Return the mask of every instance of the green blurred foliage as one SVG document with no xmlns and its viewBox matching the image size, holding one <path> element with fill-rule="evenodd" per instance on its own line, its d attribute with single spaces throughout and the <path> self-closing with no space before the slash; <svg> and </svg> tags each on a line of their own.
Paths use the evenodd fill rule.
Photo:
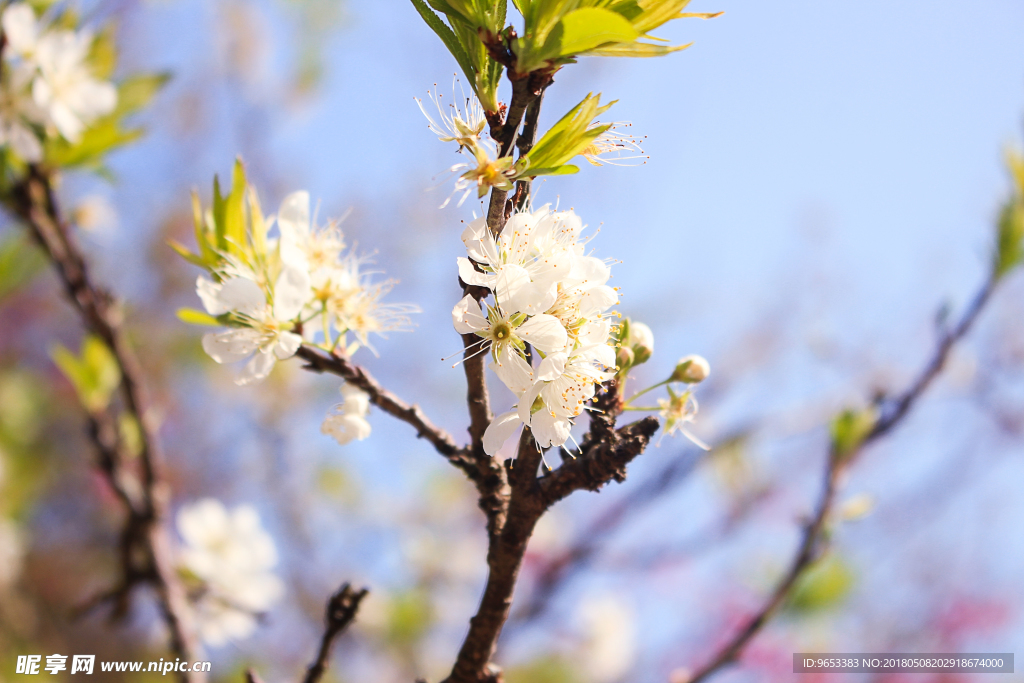
<svg viewBox="0 0 1024 683">
<path fill-rule="evenodd" d="M 424 589 L 414 588 L 405 591 L 397 592 L 389 597 L 385 630 L 385 640 L 389 645 L 411 657 L 417 645 L 430 629 L 434 622 L 435 616 L 430 594 Z"/>
<path fill-rule="evenodd" d="M 578 672 L 579 667 L 574 665 L 566 659 L 552 655 L 546 655 L 528 662 L 512 666 L 506 669 L 504 673 L 504 679 L 510 683 L 582 683 L 583 679 Z"/>
<path fill-rule="evenodd" d="M 59 344 L 55 345 L 51 351 L 51 357 L 73 386 L 83 407 L 90 413 L 96 413 L 105 409 L 109 404 L 114 392 L 120 384 L 121 374 L 116 358 L 104 342 L 97 337 L 89 335 L 84 338 L 79 356 Z"/>
<path fill-rule="evenodd" d="M 847 409 L 837 416 L 833 421 L 830 428 L 831 438 L 831 452 L 833 457 L 840 461 L 845 460 L 855 454 L 874 427 L 878 418 L 877 407 L 871 406 L 863 409 Z"/>
<path fill-rule="evenodd" d="M 44 379 L 28 369 L 13 369 L 0 372 L 0 466 L 2 473 L 0 480 L 0 516 L 22 517 L 36 498 L 45 479 L 46 469 L 46 459 L 42 457 L 45 450 L 40 442 L 47 419 L 47 410 L 49 398 Z"/>
<path fill-rule="evenodd" d="M 18 235 L 9 237 L 0 243 L 0 301 L 25 285 L 46 266 L 46 261 L 41 252 L 30 243 L 26 237 Z"/>
<path fill-rule="evenodd" d="M 829 553 L 811 566 L 798 580 L 785 606 L 786 610 L 797 615 L 806 615 L 829 610 L 840 606 L 851 592 L 855 582 L 855 575 L 850 566 L 836 553 Z"/>
</svg>

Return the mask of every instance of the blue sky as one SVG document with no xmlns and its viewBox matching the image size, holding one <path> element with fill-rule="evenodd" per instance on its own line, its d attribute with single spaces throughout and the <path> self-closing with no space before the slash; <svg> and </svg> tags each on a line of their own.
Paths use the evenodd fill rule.
<svg viewBox="0 0 1024 683">
<path fill-rule="evenodd" d="M 707 418 L 696 430 L 712 439 L 749 414 L 785 415 L 790 406 L 810 415 L 794 427 L 780 419 L 766 425 L 762 457 L 769 466 L 799 470 L 793 484 L 808 501 L 820 462 L 823 421 L 844 402 L 865 396 L 879 378 L 897 388 L 930 350 L 932 314 L 944 299 L 961 306 L 985 275 L 994 214 L 1006 189 L 1001 150 L 1020 141 L 1024 116 L 1024 4 L 1002 0 L 978 6 L 948 2 L 695 2 L 692 11 L 726 11 L 718 20 L 677 22 L 661 33 L 676 42 L 695 42 L 682 53 L 654 60 L 587 59 L 560 72 L 545 101 L 542 122 L 551 123 L 592 90 L 619 101 L 609 114 L 646 136 L 647 165 L 633 168 L 595 168 L 540 184 L 540 199 L 573 207 L 599 234 L 592 244 L 599 256 L 619 258 L 614 283 L 624 289 L 623 312 L 648 321 L 656 334 L 656 356 L 639 379 L 659 379 L 683 353 L 701 353 L 733 384 L 731 393 L 704 405 Z M 461 225 L 479 204 L 437 210 L 450 189 L 435 186 L 456 155 L 430 135 L 414 101 L 436 82 L 448 94 L 455 64 L 405 0 L 348 3 L 346 23 L 327 44 L 325 81 L 314 98 L 294 101 L 279 86 L 295 43 L 293 16 L 272 2 L 263 6 L 270 70 L 245 88 L 216 90 L 203 112 L 222 135 L 204 149 L 181 147 L 162 130 L 114 163 L 124 181 L 114 192 L 122 213 L 149 235 L 161 210 L 188 200 L 176 182 L 206 188 L 214 171 L 224 173 L 249 136 L 259 136 L 264 153 L 248 160 L 254 176 L 274 179 L 262 194 L 268 208 L 300 186 L 322 200 L 322 216 L 354 209 L 346 233 L 365 250 L 378 250 L 380 266 L 401 280 L 394 297 L 423 307 L 417 332 L 381 342 L 381 359 L 363 358 L 377 376 L 416 402 L 444 401 L 437 419 L 461 436 L 464 422 L 462 373 L 437 360 L 459 348 L 448 314 L 458 295 L 455 266 Z M 965 410 L 957 387 L 941 386 L 937 402 L 878 458 L 866 460 L 852 487 L 869 488 L 901 515 L 899 499 L 920 481 L 960 467 L 986 422 Z M 965 543 L 983 528 L 993 535 L 1017 528 L 1022 511 L 1005 484 L 1021 473 L 1001 460 L 987 474 L 975 461 L 970 488 L 916 537 L 880 524 L 851 534 L 851 554 L 870 566 L 896 541 Z M 153 3 L 138 18 L 127 51 L 133 61 L 178 72 L 170 97 L 211 63 L 210 2 Z M 316 432 L 322 413 L 306 416 L 291 445 L 343 457 L 365 475 L 402 491 L 412 490 L 437 459 L 406 430 L 375 415 L 373 439 L 338 452 Z M 696 586 L 710 587 L 723 566 L 734 568 L 752 546 L 768 568 L 781 561 L 799 510 L 777 510 L 765 538 L 741 537 L 740 548 L 701 562 Z M 739 339 L 782 324 L 785 342 L 752 377 L 743 376 Z M 959 569 L 965 586 L 985 575 L 1008 582 L 1024 556 L 1019 545 Z M 700 484 L 659 510 L 688 521 L 703 519 L 716 494 Z M 655 601 L 649 609 L 655 648 L 700 625 L 680 623 Z M 865 580 L 895 582 L 900 605 L 920 578 L 889 566 Z M 142 288 L 150 286 L 142 265 L 111 274 Z M 1020 300 L 1020 275 L 1000 302 L 1005 311 Z M 980 504 L 992 497 L 1005 502 L 994 514 Z M 266 108 L 266 115 L 249 117 L 246 102 Z M 192 179 L 180 176 L 185 157 Z M 734 569 L 727 579 L 750 578 Z"/>
</svg>

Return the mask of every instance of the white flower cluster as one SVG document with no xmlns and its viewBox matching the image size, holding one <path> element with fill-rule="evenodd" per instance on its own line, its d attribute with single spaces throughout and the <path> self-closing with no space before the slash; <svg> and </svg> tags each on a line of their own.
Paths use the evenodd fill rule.
<svg viewBox="0 0 1024 683">
<path fill-rule="evenodd" d="M 304 341 L 318 341 L 330 350 L 340 347 L 351 355 L 362 345 L 371 348 L 369 334 L 409 328 L 409 313 L 418 311 L 414 306 L 381 303 L 381 298 L 391 290 L 394 281 L 372 282 L 370 273 L 362 271 L 365 260 L 346 250 L 343 234 L 334 222 L 322 227 L 311 222 L 309 194 L 303 190 L 286 196 L 276 218 L 280 238 L 268 240 L 248 258 L 225 253 L 219 266 L 213 269 L 215 281 L 199 276 L 196 288 L 207 312 L 232 327 L 228 330 L 203 336 L 203 348 L 218 364 L 250 359 L 236 382 L 245 384 L 266 378 L 276 361 L 292 357 Z M 268 227 L 275 218 L 259 219 Z M 356 338 L 349 344 L 346 335 L 351 332 Z"/>
<path fill-rule="evenodd" d="M 93 39 L 89 32 L 41 27 L 31 6 L 25 2 L 9 4 L 0 18 L 5 41 L 0 82 L 0 145 L 9 145 L 14 152 L 27 162 L 38 162 L 42 157 L 43 149 L 36 128 L 53 129 L 71 143 L 78 142 L 85 128 L 98 117 L 111 113 L 117 105 L 117 90 L 111 83 L 94 78 L 87 62 Z"/>
<path fill-rule="evenodd" d="M 369 410 L 369 395 L 353 385 L 345 383 L 340 389 L 343 399 L 342 403 L 335 405 L 328 413 L 321 427 L 321 432 L 334 438 L 340 445 L 344 445 L 354 440 L 362 440 L 370 436 L 371 426 L 365 418 Z"/>
<path fill-rule="evenodd" d="M 490 367 L 517 398 L 516 408 L 495 418 L 484 435 L 484 449 L 492 456 L 522 423 L 530 427 L 540 447 L 561 446 L 570 438 L 570 429 L 596 391 L 596 385 L 613 377 L 617 361 L 607 311 L 619 301 L 616 290 L 606 284 L 610 276 L 609 263 L 585 253 L 581 219 L 571 211 L 554 211 L 548 205 L 512 215 L 496 240 L 482 219 L 473 220 L 462 235 L 469 257 L 458 258 L 459 274 L 465 283 L 488 288 L 494 295 L 494 302 L 483 307 L 469 294 L 452 310 L 456 331 L 481 337 L 472 347 L 479 353 L 490 351 L 493 361 Z M 541 362 L 535 369 L 526 359 L 526 344 L 530 344 Z"/>
<path fill-rule="evenodd" d="M 178 568 L 190 589 L 190 597 L 194 600 L 200 636 L 205 643 L 215 647 L 247 637 L 256 629 L 258 616 L 272 606 L 284 593 L 283 583 L 272 571 L 278 560 L 274 542 L 263 529 L 256 510 L 246 504 L 229 511 L 219 500 L 207 498 L 184 507 L 177 514 L 177 527 L 184 542 L 178 560 Z"/>
</svg>

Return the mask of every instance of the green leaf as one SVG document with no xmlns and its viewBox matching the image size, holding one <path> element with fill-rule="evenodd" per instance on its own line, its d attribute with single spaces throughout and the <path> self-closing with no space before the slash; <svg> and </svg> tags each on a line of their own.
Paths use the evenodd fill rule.
<svg viewBox="0 0 1024 683">
<path fill-rule="evenodd" d="M 470 83 L 475 83 L 476 76 L 469 57 L 460 41 L 450 27 L 443 22 L 426 4 L 423 0 L 411 0 L 413 5 L 427 24 L 438 36 L 452 55 Z"/>
<path fill-rule="evenodd" d="M 90 414 L 100 412 L 108 406 L 111 398 L 121 381 L 121 374 L 115 356 L 99 338 L 91 335 L 84 338 L 80 358 L 76 356 L 66 348 L 58 344 L 51 351 L 51 357 L 74 387 L 81 403 Z"/>
<path fill-rule="evenodd" d="M 680 51 L 690 47 L 692 43 L 677 46 L 657 45 L 646 43 L 635 42 L 633 43 L 604 46 L 591 50 L 586 54 L 593 56 L 626 57 L 657 57 Z"/>
<path fill-rule="evenodd" d="M 212 210 L 217 250 L 223 252 L 228 252 L 229 250 L 225 229 L 226 225 L 225 218 L 225 198 L 222 196 L 220 187 L 219 176 L 215 174 L 213 182 L 213 205 Z"/>
<path fill-rule="evenodd" d="M 853 586 L 855 577 L 852 571 L 838 556 L 831 554 L 819 560 L 798 579 L 786 605 L 787 609 L 793 612 L 804 614 L 824 611 L 837 606 L 848 596 Z"/>
<path fill-rule="evenodd" d="M 568 175 L 578 173 L 580 169 L 577 165 L 567 164 L 556 167 L 535 169 L 530 167 L 523 175 L 524 176 L 535 177 L 545 175 Z"/>
<path fill-rule="evenodd" d="M 551 32 L 553 40 L 559 32 L 560 41 L 558 55 L 564 57 L 583 53 L 608 43 L 629 43 L 641 35 L 627 19 L 615 12 L 605 9 L 591 7 L 577 9 L 563 16 L 559 22 L 560 31 Z"/>
<path fill-rule="evenodd" d="M 225 237 L 229 245 L 229 250 L 239 254 L 246 244 L 244 204 L 246 189 L 246 180 L 244 167 L 240 158 L 235 163 L 232 173 L 232 189 L 224 203 Z"/>
<path fill-rule="evenodd" d="M 46 156 L 50 164 L 65 167 L 87 166 L 97 168 L 101 166 L 103 156 L 110 151 L 138 139 L 143 133 L 143 129 L 122 129 L 116 118 L 109 116 L 99 120 L 83 132 L 81 139 L 76 145 L 62 139 L 51 138 L 47 143 Z"/>
<path fill-rule="evenodd" d="M 216 327 L 220 326 L 220 322 L 214 317 L 200 310 L 189 308 L 179 308 L 176 312 L 177 317 L 182 321 L 186 323 L 191 324 Z"/>
<path fill-rule="evenodd" d="M 96 34 L 92 42 L 87 59 L 93 76 L 101 80 L 109 80 L 115 70 L 117 59 L 117 54 L 115 36 L 115 28 L 114 24 L 108 24 L 103 30 Z"/>
<path fill-rule="evenodd" d="M 149 104 L 155 96 L 171 78 L 171 74 L 167 72 L 144 74 L 137 75 L 127 78 L 118 85 L 118 97 L 117 106 L 114 113 L 114 117 L 122 117 L 137 112 Z"/>
<path fill-rule="evenodd" d="M 999 279 L 1003 277 L 1024 260 L 1024 202 L 1019 198 L 1012 198 L 1005 206 L 998 220 L 994 269 L 995 278 Z"/>
<path fill-rule="evenodd" d="M 519 177 L 533 177 L 537 175 L 574 173 L 579 169 L 566 163 L 584 151 L 603 133 L 609 128 L 610 124 L 593 125 L 595 117 L 605 112 L 614 102 L 604 105 L 599 105 L 600 95 L 590 94 L 547 131 L 524 158 L 517 162 Z M 564 166 L 564 170 L 556 170 Z"/>
<path fill-rule="evenodd" d="M 42 254 L 25 240 L 20 237 L 11 237 L 0 244 L 0 300 L 17 289 L 24 285 L 43 269 L 46 262 Z"/>
<path fill-rule="evenodd" d="M 173 250 L 192 264 L 202 267 L 206 267 L 207 264 L 203 258 L 189 251 L 186 247 L 176 240 L 169 239 L 168 244 Z"/>
<path fill-rule="evenodd" d="M 847 409 L 834 419 L 831 427 L 832 449 L 832 457 L 838 460 L 844 460 L 855 454 L 874 427 L 877 421 L 877 408 L 872 406 L 861 410 Z"/>
</svg>

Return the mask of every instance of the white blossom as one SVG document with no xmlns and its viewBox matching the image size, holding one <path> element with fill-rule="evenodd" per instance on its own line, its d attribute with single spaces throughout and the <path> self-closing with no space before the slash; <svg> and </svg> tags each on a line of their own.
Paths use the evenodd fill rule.
<svg viewBox="0 0 1024 683">
<path fill-rule="evenodd" d="M 604 594 L 592 597 L 582 602 L 576 618 L 582 635 L 578 657 L 583 669 L 592 683 L 611 683 L 622 680 L 629 672 L 636 658 L 637 650 L 636 616 L 633 608 L 618 595 Z"/>
<path fill-rule="evenodd" d="M 661 439 L 666 435 L 670 436 L 677 432 L 681 433 L 694 444 L 705 451 L 710 450 L 710 446 L 694 435 L 688 430 L 687 425 L 693 422 L 699 409 L 698 403 L 691 390 L 687 390 L 680 394 L 676 393 L 671 386 L 668 386 L 669 399 L 658 399 L 658 403 L 661 409 L 659 414 L 666 421 Z"/>
<path fill-rule="evenodd" d="M 0 144 L 8 144 L 27 161 L 39 161 L 42 150 L 38 137 L 28 124 L 51 126 L 69 142 L 77 143 L 86 127 L 99 117 L 111 113 L 117 105 L 117 90 L 111 83 L 94 77 L 87 62 L 93 36 L 87 31 L 74 32 L 69 30 L 41 28 L 33 10 L 27 3 L 15 3 L 8 6 L 0 18 L 7 43 L 4 68 L 10 75 L 5 74 L 0 97 Z"/>
<path fill-rule="evenodd" d="M 340 390 L 343 398 L 342 403 L 335 405 L 328 413 L 321 427 L 321 432 L 334 438 L 340 445 L 344 445 L 354 440 L 362 440 L 370 436 L 371 426 L 365 418 L 369 411 L 370 400 L 368 394 L 352 384 L 344 383 Z"/>
<path fill-rule="evenodd" d="M 420 99 L 414 98 L 427 121 L 429 130 L 436 135 L 441 142 L 458 142 L 461 148 L 472 148 L 481 144 L 494 148 L 494 142 L 488 137 L 484 137 L 483 133 L 486 123 L 483 107 L 475 96 L 462 94 L 465 105 L 461 107 L 453 102 L 445 108 L 441 104 L 442 95 L 436 92 L 432 93 L 428 91 L 427 95 L 439 113 L 436 119 L 426 109 Z"/>
<path fill-rule="evenodd" d="M 5 64 L 4 72 L 0 78 L 0 146 L 9 145 L 14 152 L 26 162 L 33 163 L 40 161 L 43 155 L 42 144 L 32 126 L 45 122 L 45 113 L 36 105 L 29 92 L 34 73 L 32 68 L 24 64 Z"/>
<path fill-rule="evenodd" d="M 63 137 L 73 143 L 78 142 L 84 129 L 97 118 L 113 111 L 117 103 L 117 90 L 111 83 L 95 79 L 91 75 L 85 62 L 93 37 L 87 33 L 73 33 L 69 31 L 56 31 L 45 34 L 39 41 L 35 54 L 39 74 L 33 83 L 32 92 L 36 104 L 47 111 L 51 121 Z"/>
<path fill-rule="evenodd" d="M 275 361 L 289 358 L 295 354 L 302 342 L 302 338 L 292 331 L 292 321 L 304 307 L 310 287 L 308 272 L 297 268 L 285 266 L 273 287 L 272 304 L 266 293 L 257 282 L 257 276 L 251 271 L 241 268 L 235 270 L 236 274 L 218 283 L 201 276 L 197 280 L 197 291 L 208 313 L 215 316 L 228 314 L 241 325 L 223 332 L 205 334 L 202 341 L 204 350 L 218 363 L 232 363 L 252 357 L 235 383 L 246 384 L 264 379 L 273 368 Z"/>
<path fill-rule="evenodd" d="M 300 191 L 289 195 L 283 200 L 276 220 L 280 232 L 279 253 L 283 264 L 307 272 L 312 293 L 304 303 L 304 310 L 311 318 L 320 315 L 325 341 L 333 338 L 335 333 L 342 337 L 349 332 L 356 336 L 357 345 L 344 347 L 351 354 L 359 345 L 372 349 L 370 334 L 385 335 L 388 331 L 408 330 L 412 324 L 409 315 L 420 310 L 412 305 L 383 303 L 382 298 L 389 293 L 395 284 L 393 280 L 373 282 L 372 273 L 362 270 L 368 260 L 345 250 L 344 235 L 335 221 L 318 227 L 310 216 L 310 200 L 308 192 Z"/>
<path fill-rule="evenodd" d="M 271 607 L 284 593 L 283 582 L 271 571 L 277 562 L 277 552 L 272 538 L 263 530 L 256 509 L 244 504 L 229 511 L 219 500 L 207 498 L 183 507 L 177 515 L 177 528 L 184 542 L 178 560 L 179 569 L 194 588 L 192 595 L 196 600 L 196 611 L 200 636 L 205 643 L 215 647 L 250 636 L 257 626 L 257 616 Z"/>
<path fill-rule="evenodd" d="M 492 369 L 517 398 L 516 408 L 494 418 L 484 436 L 484 450 L 493 455 L 522 424 L 528 424 L 541 447 L 562 446 L 569 438 L 573 423 L 596 393 L 596 385 L 611 378 L 616 365 L 615 350 L 611 343 L 611 325 L 605 318 L 607 310 L 618 302 L 618 293 L 607 284 L 611 272 L 607 263 L 585 253 L 586 242 L 580 239 L 584 224 L 572 211 L 555 211 L 546 206 L 512 215 L 496 239 L 481 218 L 474 221 L 462 233 L 468 257 L 458 259 L 460 277 L 467 283 L 491 289 L 496 302 L 483 309 L 470 295 L 462 299 L 453 310 L 453 322 L 458 332 L 480 336 L 480 352 L 489 348 L 493 358 Z M 535 370 L 525 359 L 526 344 L 531 344 L 541 361 Z"/>
<path fill-rule="evenodd" d="M 632 127 L 630 122 L 613 122 L 609 128 L 598 136 L 581 154 L 591 164 L 595 166 L 607 165 L 622 166 L 637 165 L 631 161 L 649 158 L 641 147 L 639 139 L 621 130 Z M 595 122 L 591 128 L 602 124 Z"/>
</svg>

